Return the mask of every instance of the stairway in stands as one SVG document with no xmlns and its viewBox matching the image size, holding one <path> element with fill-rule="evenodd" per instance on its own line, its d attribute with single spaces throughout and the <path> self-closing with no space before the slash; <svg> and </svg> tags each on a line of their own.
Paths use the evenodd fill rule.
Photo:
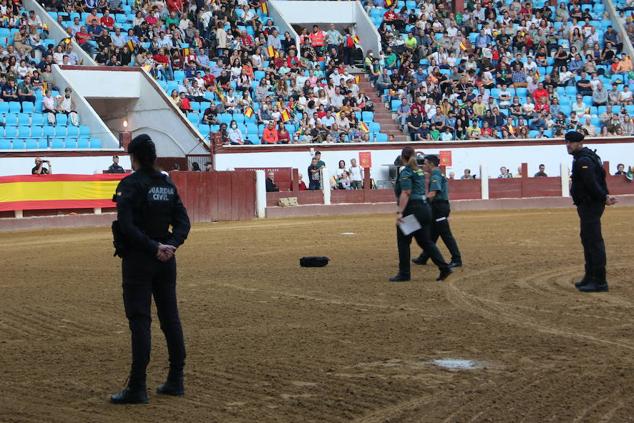
<svg viewBox="0 0 634 423">
<path fill-rule="evenodd" d="M 387 134 L 389 137 L 393 135 L 397 141 L 401 141 L 405 138 L 405 134 L 401 131 L 399 127 L 392 118 L 392 112 L 385 108 L 384 102 L 381 99 L 376 89 L 367 78 L 367 74 L 363 73 L 358 84 L 361 92 L 368 96 L 375 106 L 374 117 L 374 121 L 381 125 L 381 132 Z"/>
</svg>

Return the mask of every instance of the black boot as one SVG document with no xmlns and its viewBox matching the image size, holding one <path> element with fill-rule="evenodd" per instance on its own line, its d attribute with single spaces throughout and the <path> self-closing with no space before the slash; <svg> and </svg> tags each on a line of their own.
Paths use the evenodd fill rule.
<svg viewBox="0 0 634 423">
<path fill-rule="evenodd" d="M 113 404 L 147 404 L 149 401 L 146 386 L 135 388 L 128 386 L 119 392 L 112 395 L 110 399 Z"/>
<path fill-rule="evenodd" d="M 453 268 L 462 267 L 462 263 L 461 260 L 455 260 L 451 259 L 453 260 L 448 264 L 449 267 L 453 269 Z"/>
<path fill-rule="evenodd" d="M 411 280 L 411 276 L 405 274 L 399 273 L 393 277 L 392 277 L 388 280 L 391 282 L 404 282 L 409 281 Z"/>
<path fill-rule="evenodd" d="M 577 290 L 581 292 L 588 292 L 586 293 L 595 292 L 605 292 L 609 291 L 607 282 L 600 282 L 592 279 L 582 285 L 577 286 Z"/>
<path fill-rule="evenodd" d="M 444 268 L 440 269 L 440 273 L 436 280 L 437 281 L 443 281 L 453 273 L 452 269 L 449 267 Z"/>
<path fill-rule="evenodd" d="M 420 256 L 412 260 L 413 263 L 419 265 L 426 265 L 428 260 L 428 258 L 423 254 L 420 255 Z"/>
<path fill-rule="evenodd" d="M 178 396 L 184 396 L 184 386 L 183 375 L 182 371 L 180 372 L 174 372 L 170 370 L 166 382 L 163 384 L 159 385 L 156 392 L 163 395 Z"/>
<path fill-rule="evenodd" d="M 606 278 L 606 274 L 605 269 L 599 269 L 590 273 L 590 275 L 587 282 L 583 284 L 576 287 L 580 292 L 608 292 L 608 286 Z"/>
<path fill-rule="evenodd" d="M 574 284 L 576 288 L 580 288 L 579 287 L 584 285 L 591 281 L 591 279 L 586 273 L 583 278 Z"/>
</svg>

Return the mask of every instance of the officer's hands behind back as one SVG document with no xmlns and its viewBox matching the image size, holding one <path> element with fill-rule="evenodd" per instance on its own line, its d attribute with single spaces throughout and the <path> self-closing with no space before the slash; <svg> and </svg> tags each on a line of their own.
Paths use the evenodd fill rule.
<svg viewBox="0 0 634 423">
<path fill-rule="evenodd" d="M 163 261 L 161 262 L 166 262 L 173 258 L 176 250 L 176 247 L 159 243 L 157 254 L 156 256 L 158 260 Z"/>
<path fill-rule="evenodd" d="M 608 206 L 610 206 L 616 204 L 618 201 L 616 197 L 610 196 L 608 195 L 606 198 L 605 204 Z"/>
</svg>

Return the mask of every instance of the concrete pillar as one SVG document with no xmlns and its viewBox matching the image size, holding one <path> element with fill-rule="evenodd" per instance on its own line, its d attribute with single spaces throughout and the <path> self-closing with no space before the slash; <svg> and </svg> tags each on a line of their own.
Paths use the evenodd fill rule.
<svg viewBox="0 0 634 423">
<path fill-rule="evenodd" d="M 569 197 L 570 195 L 570 189 L 569 187 L 570 181 L 568 165 L 565 163 L 561 163 L 560 167 L 561 183 L 561 196 L 564 197 Z"/>
<path fill-rule="evenodd" d="M 256 212 L 258 218 L 265 218 L 266 216 L 267 197 L 266 188 L 266 178 L 264 170 L 256 170 Z"/>
<path fill-rule="evenodd" d="M 368 190 L 372 189 L 371 176 L 371 168 L 364 168 L 363 187 L 364 190 Z"/>
<path fill-rule="evenodd" d="M 102 208 L 94 208 L 93 210 L 95 215 L 101 215 L 102 213 Z"/>
<path fill-rule="evenodd" d="M 487 168 L 481 164 L 480 168 L 480 172 L 481 192 L 481 197 L 484 201 L 489 199 L 489 180 Z"/>
<path fill-rule="evenodd" d="M 14 217 L 19 219 L 23 218 L 23 211 L 21 210 L 15 210 L 14 213 Z"/>
<path fill-rule="evenodd" d="M 324 205 L 330 205 L 331 203 L 331 191 L 330 182 L 328 177 L 328 173 L 326 167 L 321 168 L 321 176 L 323 195 L 323 201 Z"/>
</svg>

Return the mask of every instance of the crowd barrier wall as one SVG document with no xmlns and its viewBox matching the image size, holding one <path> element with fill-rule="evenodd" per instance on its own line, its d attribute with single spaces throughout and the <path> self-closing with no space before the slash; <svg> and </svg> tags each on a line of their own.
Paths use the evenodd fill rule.
<svg viewBox="0 0 634 423">
<path fill-rule="evenodd" d="M 188 211 L 191 222 L 229 221 L 253 219 L 256 215 L 256 171 L 214 172 L 187 172 L 177 171 L 170 174 L 178 189 L 179 194 Z"/>
</svg>

